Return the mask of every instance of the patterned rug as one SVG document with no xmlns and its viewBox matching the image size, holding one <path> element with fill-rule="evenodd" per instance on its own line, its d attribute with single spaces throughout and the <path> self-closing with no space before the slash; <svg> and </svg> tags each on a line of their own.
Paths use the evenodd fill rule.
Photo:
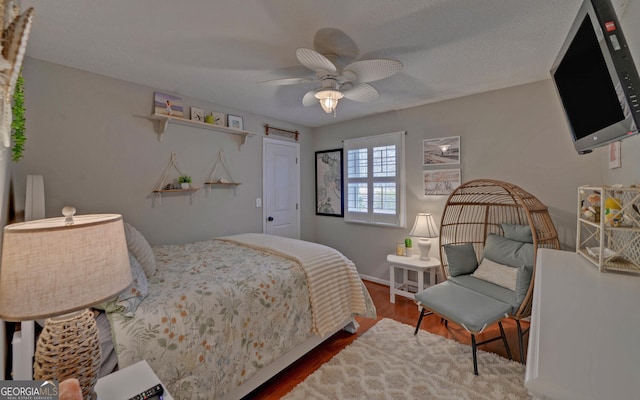
<svg viewBox="0 0 640 400">
<path fill-rule="evenodd" d="M 524 386 L 525 366 L 492 353 L 478 351 L 479 377 L 473 374 L 471 347 L 421 330 L 417 336 L 413 335 L 414 327 L 384 318 L 308 377 L 283 398 L 284 400 L 385 399 L 401 400 L 426 399 L 473 399 L 488 400 L 511 399 L 531 399 Z"/>
</svg>

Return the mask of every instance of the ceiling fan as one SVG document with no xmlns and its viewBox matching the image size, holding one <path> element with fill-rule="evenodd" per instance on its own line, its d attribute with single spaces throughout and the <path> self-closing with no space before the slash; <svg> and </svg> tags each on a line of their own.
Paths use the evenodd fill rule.
<svg viewBox="0 0 640 400">
<path fill-rule="evenodd" d="M 303 106 L 311 106 L 319 102 L 323 110 L 327 113 L 334 113 L 339 100 L 343 98 L 360 102 L 373 102 L 379 99 L 380 95 L 378 91 L 368 83 L 389 77 L 400 71 L 404 65 L 399 61 L 388 59 L 371 59 L 352 62 L 342 68 L 337 61 L 339 57 L 333 54 L 324 55 L 314 50 L 306 48 L 297 48 L 296 56 L 300 63 L 315 72 L 315 77 L 294 77 L 277 79 L 259 82 L 262 85 L 290 85 L 316 81 L 321 82 L 321 87 L 308 91 L 303 97 L 302 102 Z"/>
</svg>

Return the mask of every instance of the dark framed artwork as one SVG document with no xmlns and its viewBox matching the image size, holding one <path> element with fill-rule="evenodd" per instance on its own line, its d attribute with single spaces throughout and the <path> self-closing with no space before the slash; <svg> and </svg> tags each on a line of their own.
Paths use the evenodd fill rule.
<svg viewBox="0 0 640 400">
<path fill-rule="evenodd" d="M 315 152 L 315 173 L 316 195 L 316 215 L 344 217 L 344 205 L 342 193 L 343 171 L 342 163 L 343 157 L 343 149 L 335 149 Z"/>
</svg>

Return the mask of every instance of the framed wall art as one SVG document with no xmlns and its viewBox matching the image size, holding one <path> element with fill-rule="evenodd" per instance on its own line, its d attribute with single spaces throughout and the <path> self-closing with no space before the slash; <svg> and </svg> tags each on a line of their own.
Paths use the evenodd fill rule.
<svg viewBox="0 0 640 400">
<path fill-rule="evenodd" d="M 194 107 L 191 107 L 191 116 L 190 116 L 192 121 L 203 122 L 204 122 L 204 113 L 203 109 L 198 108 Z"/>
<path fill-rule="evenodd" d="M 316 195 L 316 215 L 344 217 L 344 205 L 342 193 L 343 171 L 342 165 L 343 149 L 336 149 L 315 152 L 315 173 Z"/>
<path fill-rule="evenodd" d="M 159 92 L 154 92 L 154 112 L 157 114 L 169 115 L 179 117 L 184 117 L 184 112 L 183 101 L 181 97 L 179 97 L 165 93 Z"/>
<path fill-rule="evenodd" d="M 621 167 L 621 142 L 617 141 L 609 144 L 609 168 L 612 169 Z"/>
<path fill-rule="evenodd" d="M 205 122 L 207 123 L 216 125 L 221 126 L 226 126 L 226 115 L 223 113 L 214 112 L 210 112 L 210 114 L 205 117 Z"/>
<path fill-rule="evenodd" d="M 461 178 L 460 169 L 443 169 L 439 170 L 435 170 L 423 171 L 424 194 L 425 196 L 434 195 L 448 195 L 461 184 Z"/>
<path fill-rule="evenodd" d="M 460 164 L 460 136 L 456 136 L 450 137 L 423 140 L 423 165 Z"/>
<path fill-rule="evenodd" d="M 228 125 L 226 126 L 233 128 L 243 130 L 243 119 L 242 117 L 229 114 L 227 118 L 228 120 Z"/>
</svg>

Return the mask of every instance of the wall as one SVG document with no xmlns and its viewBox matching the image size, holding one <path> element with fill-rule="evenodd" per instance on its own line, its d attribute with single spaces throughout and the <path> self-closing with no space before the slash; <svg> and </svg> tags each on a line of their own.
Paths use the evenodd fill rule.
<svg viewBox="0 0 640 400">
<path fill-rule="evenodd" d="M 321 150 L 342 147 L 342 139 L 406 130 L 407 216 L 407 227 L 403 229 L 366 226 L 345 223 L 342 219 L 316 216 L 316 241 L 338 248 L 354 261 L 363 275 L 382 281 L 388 280 L 387 254 L 394 252 L 394 244 L 409 234 L 416 212 L 432 212 L 439 222 L 447 196 L 422 196 L 422 143 L 424 139 L 454 136 L 461 136 L 461 172 L 463 181 L 481 178 L 491 178 L 514 183 L 535 195 L 548 206 L 564 248 L 574 248 L 576 227 L 575 212 L 576 187 L 583 184 L 601 184 L 600 153 L 579 156 L 574 150 L 552 82 L 544 81 L 388 113 L 320 128 L 315 130 L 315 150 Z M 438 248 L 435 242 L 430 254 L 438 256 Z"/>
<path fill-rule="evenodd" d="M 256 198 L 262 196 L 262 140 L 265 123 L 281 128 L 300 130 L 301 155 L 313 155 L 311 129 L 184 97 L 185 110 L 190 106 L 243 116 L 245 129 L 259 133 L 239 149 L 239 136 L 169 123 L 162 142 L 158 141 L 151 122 L 144 117 L 152 112 L 154 88 L 147 87 L 28 58 L 24 62 L 27 140 L 24 160 L 14 166 L 13 175 L 17 206 L 23 206 L 27 173 L 44 175 L 47 217 L 60 216 L 60 210 L 66 205 L 76 206 L 78 214 L 95 213 L 119 213 L 142 232 L 152 244 L 175 243 L 206 239 L 214 236 L 245 232 L 262 232 L 262 209 L 254 207 Z M 169 161 L 172 152 L 176 153 L 180 169 L 194 178 L 194 185 L 201 186 L 211 171 L 220 148 L 224 149 L 224 154 L 235 181 L 243 183 L 237 189 L 221 188 L 198 191 L 192 203 L 190 196 L 183 194 L 163 195 L 161 203 L 151 193 Z M 313 193 L 301 192 L 301 235 L 303 239 L 313 240 Z M 314 172 L 313 159 L 302 156 L 301 164 L 302 181 L 312 181 Z"/>
</svg>

